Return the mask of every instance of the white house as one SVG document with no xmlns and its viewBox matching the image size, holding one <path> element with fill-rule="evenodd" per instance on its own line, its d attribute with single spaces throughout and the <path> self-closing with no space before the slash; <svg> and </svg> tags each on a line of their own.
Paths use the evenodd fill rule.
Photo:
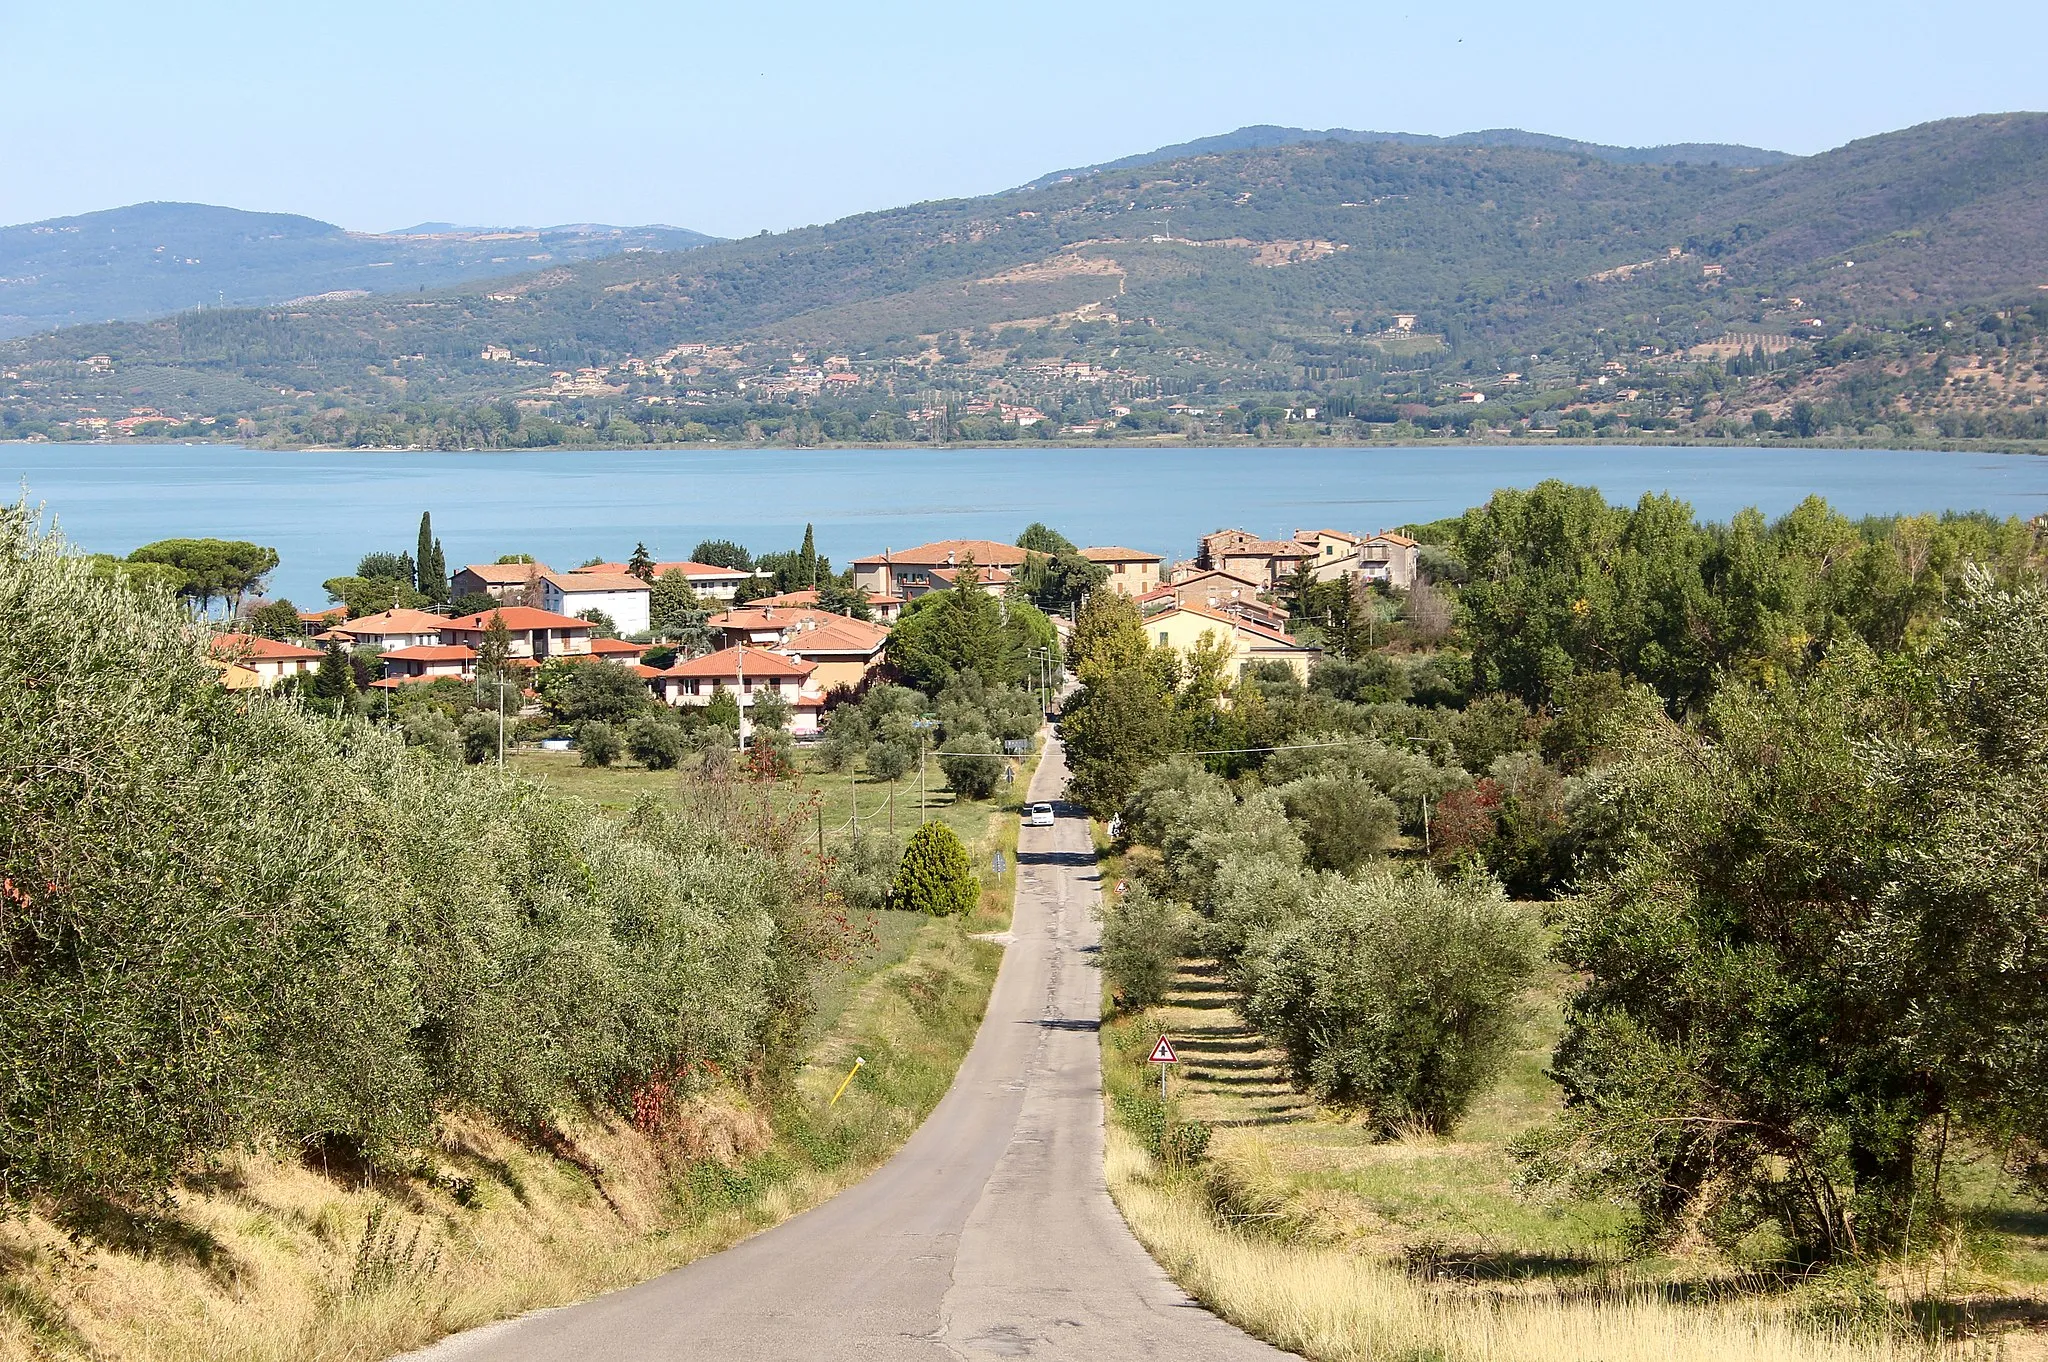
<svg viewBox="0 0 2048 1362">
<path fill-rule="evenodd" d="M 782 654 L 739 644 L 701 657 L 681 661 L 646 678 L 656 697 L 665 703 L 683 707 L 706 707 L 720 691 L 732 694 L 741 710 L 743 723 L 751 730 L 748 714 L 760 693 L 773 690 L 792 707 L 790 731 L 798 736 L 818 733 L 825 696 L 811 683 L 817 665 Z"/>
<path fill-rule="evenodd" d="M 740 586 L 757 578 L 760 574 L 684 560 L 651 563 L 650 578 L 657 579 L 671 571 L 681 572 L 697 596 L 728 602 L 734 599 Z M 615 575 L 627 573 L 628 563 L 599 563 L 575 570 L 575 575 L 596 574 Z"/>
<path fill-rule="evenodd" d="M 585 611 L 594 609 L 603 612 L 624 635 L 647 633 L 651 627 L 650 607 L 651 591 L 649 584 L 630 574 L 591 570 L 567 573 L 547 572 L 541 576 L 542 608 L 562 615 L 581 616 Z"/>
</svg>

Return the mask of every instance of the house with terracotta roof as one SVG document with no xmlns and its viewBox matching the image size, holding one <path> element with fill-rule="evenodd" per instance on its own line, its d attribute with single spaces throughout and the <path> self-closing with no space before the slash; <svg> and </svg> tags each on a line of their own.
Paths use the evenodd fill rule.
<svg viewBox="0 0 2048 1362">
<path fill-rule="evenodd" d="M 536 662 L 559 657 L 589 657 L 592 653 L 592 624 L 583 620 L 532 607 L 513 605 L 444 621 L 438 642 L 450 646 L 462 646 L 481 651 L 484 639 L 494 617 L 501 619 L 509 635 L 509 657 L 516 659 L 529 659 Z"/>
<path fill-rule="evenodd" d="M 1196 572 L 1179 582 L 1162 586 L 1138 599 L 1141 614 L 1150 615 L 1182 605 L 1200 606 L 1217 613 L 1238 615 L 1273 628 L 1284 628 L 1288 615 L 1285 609 L 1262 600 L 1260 588 L 1250 580 L 1220 571 Z"/>
<path fill-rule="evenodd" d="M 1358 548 L 1359 575 L 1369 581 L 1378 581 L 1400 590 L 1409 590 L 1418 578 L 1419 546 L 1417 541 L 1392 531 L 1383 531 L 1365 539 Z"/>
<path fill-rule="evenodd" d="M 323 655 L 321 650 L 242 633 L 216 635 L 208 644 L 208 657 L 223 670 L 223 683 L 234 689 L 248 688 L 250 683 L 239 674 L 245 672 L 254 677 L 255 688 L 272 689 L 287 677 L 311 672 L 316 669 Z"/>
<path fill-rule="evenodd" d="M 1161 556 L 1118 546 L 1083 547 L 1079 552 L 1083 557 L 1104 567 L 1109 573 L 1107 584 L 1111 589 L 1128 596 L 1140 597 L 1160 586 Z"/>
<path fill-rule="evenodd" d="M 1308 547 L 1314 552 L 1316 563 L 1338 559 L 1354 553 L 1361 541 L 1360 537 L 1343 531 L 1328 529 L 1315 530 L 1297 530 L 1293 537 L 1295 541 Z"/>
<path fill-rule="evenodd" d="M 888 627 L 814 609 L 790 609 L 756 603 L 711 617 L 709 627 L 722 631 L 726 642 L 768 649 L 814 665 L 813 686 L 827 694 L 837 689 L 859 690 L 880 670 L 889 633 Z"/>
<path fill-rule="evenodd" d="M 466 565 L 451 576 L 450 589 L 454 596 L 487 594 L 502 602 L 521 603 L 530 584 L 538 591 L 540 576 L 551 571 L 545 564 L 533 563 Z"/>
<path fill-rule="evenodd" d="M 1172 648 L 1186 658 L 1205 640 L 1227 644 L 1230 650 L 1229 675 L 1236 677 L 1263 663 L 1277 662 L 1289 667 L 1304 684 L 1321 650 L 1302 643 L 1279 629 L 1255 622 L 1241 614 L 1229 614 L 1198 605 L 1178 605 L 1145 618 L 1144 626 L 1149 644 Z"/>
<path fill-rule="evenodd" d="M 1001 569 L 1010 573 L 1024 566 L 1025 552 L 1013 545 L 974 539 L 954 539 L 933 542 L 903 550 L 887 550 L 882 554 L 853 560 L 854 584 L 872 599 L 896 596 L 909 600 L 940 585 L 932 577 L 933 571 L 956 569 L 969 559 L 982 569 Z"/>
<path fill-rule="evenodd" d="M 395 608 L 340 623 L 319 636 L 324 641 L 332 637 L 348 648 L 362 647 L 388 650 L 438 644 L 441 640 L 441 630 L 448 621 L 446 617 L 410 608 Z"/>
<path fill-rule="evenodd" d="M 799 608 L 816 607 L 819 602 L 819 592 L 811 589 L 803 589 L 767 597 L 758 597 L 747 603 L 749 607 L 778 607 Z M 868 597 L 866 602 L 876 622 L 890 624 L 900 617 L 902 608 L 907 602 L 900 596 Z"/>
<path fill-rule="evenodd" d="M 819 731 L 825 696 L 811 683 L 815 665 L 772 651 L 738 644 L 707 655 L 678 662 L 647 677 L 650 690 L 664 703 L 680 707 L 706 707 L 720 691 L 733 695 L 740 708 L 743 730 L 751 727 L 749 713 L 759 696 L 772 690 L 792 706 L 791 733 L 809 736 Z"/>
<path fill-rule="evenodd" d="M 650 584 L 624 571 L 614 573 L 591 570 L 565 573 L 548 572 L 541 575 L 542 608 L 564 615 L 579 616 L 590 610 L 600 611 L 614 623 L 621 634 L 647 634 L 651 628 L 650 604 L 651 590 Z"/>
<path fill-rule="evenodd" d="M 637 665 L 646 648 L 644 645 L 621 639 L 592 638 L 589 655 L 598 659 L 624 665 Z"/>
<path fill-rule="evenodd" d="M 1011 570 L 998 566 L 984 566 L 978 563 L 970 565 L 964 563 L 956 566 L 930 568 L 930 582 L 921 590 L 911 590 L 911 600 L 930 591 L 952 589 L 957 585 L 962 574 L 971 570 L 982 595 L 1000 596 L 1016 580 Z"/>
<path fill-rule="evenodd" d="M 758 578 L 761 574 L 686 560 L 652 563 L 650 577 L 656 579 L 671 571 L 679 572 L 685 577 L 696 594 L 724 601 L 732 601 L 741 586 Z M 628 563 L 608 563 L 591 564 L 575 570 L 577 574 L 588 573 L 614 575 L 627 574 Z"/>
<path fill-rule="evenodd" d="M 1304 562 L 1312 562 L 1317 556 L 1316 549 L 1294 540 L 1263 540 L 1243 530 L 1222 530 L 1203 537 L 1198 562 L 1204 569 L 1224 571 L 1256 582 L 1262 590 L 1273 590 L 1297 571 Z"/>
<path fill-rule="evenodd" d="M 384 676 L 371 684 L 374 689 L 394 689 L 404 685 L 447 678 L 468 682 L 474 678 L 478 652 L 474 647 L 438 644 L 411 646 L 384 651 L 380 659 L 384 668 Z"/>
</svg>

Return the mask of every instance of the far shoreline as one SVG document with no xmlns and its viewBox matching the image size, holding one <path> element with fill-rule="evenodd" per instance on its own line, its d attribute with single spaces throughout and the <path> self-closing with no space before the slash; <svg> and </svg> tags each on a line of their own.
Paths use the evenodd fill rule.
<svg viewBox="0 0 2048 1362">
<path fill-rule="evenodd" d="M 903 441 L 828 442 L 793 444 L 770 441 L 701 441 L 682 444 L 572 444 L 517 447 L 495 446 L 346 446 L 252 443 L 229 439 L 160 440 L 127 438 L 84 441 L 0 440 L 0 447 L 74 448 L 84 450 L 136 448 L 232 448 L 254 453 L 305 454 L 467 454 L 488 455 L 770 451 L 801 452 L 894 452 L 912 450 L 961 453 L 1107 450 L 1163 452 L 1196 449 L 1327 449 L 1348 451 L 1437 449 L 1540 450 L 1550 448 L 1681 449 L 1916 452 L 2040 457 L 2048 454 L 2048 441 L 1952 440 L 1720 440 L 1696 437 L 1650 438 L 1646 431 L 1641 438 L 1529 437 L 1492 441 L 1463 438 L 1420 438 L 1392 441 L 1192 439 L 1180 436 L 1102 440 L 1023 440 L 968 444 Z"/>
</svg>

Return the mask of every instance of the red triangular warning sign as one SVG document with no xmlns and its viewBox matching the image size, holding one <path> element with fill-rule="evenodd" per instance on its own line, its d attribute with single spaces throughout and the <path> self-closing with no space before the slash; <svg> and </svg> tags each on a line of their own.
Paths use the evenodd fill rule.
<svg viewBox="0 0 2048 1362">
<path fill-rule="evenodd" d="M 1149 1057 L 1149 1062 L 1166 1064 L 1177 1063 L 1177 1056 L 1168 1038 L 1162 1034 Z"/>
</svg>

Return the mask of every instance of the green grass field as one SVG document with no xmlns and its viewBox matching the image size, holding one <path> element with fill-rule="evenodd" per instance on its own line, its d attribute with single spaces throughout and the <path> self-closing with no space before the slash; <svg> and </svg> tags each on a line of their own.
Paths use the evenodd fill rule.
<svg viewBox="0 0 2048 1362">
<path fill-rule="evenodd" d="M 927 817 L 948 823 L 970 848 L 986 839 L 991 813 L 1017 810 L 1036 758 L 1014 759 L 1015 779 L 988 801 L 961 801 L 946 786 L 936 759 L 928 761 L 922 807 L 916 771 L 894 783 L 875 782 L 858 773 L 834 773 L 818 769 L 810 753 L 800 752 L 798 776 L 772 784 L 775 795 L 789 807 L 811 804 L 814 820 L 821 816 L 828 850 L 850 838 L 856 812 L 863 830 L 908 835 L 920 822 L 920 806 Z M 584 767 L 575 753 L 522 749 L 507 756 L 507 767 L 556 791 L 589 801 L 614 814 L 624 813 L 646 793 L 672 799 L 682 777 L 673 771 L 653 771 L 625 761 L 611 767 Z"/>
</svg>

